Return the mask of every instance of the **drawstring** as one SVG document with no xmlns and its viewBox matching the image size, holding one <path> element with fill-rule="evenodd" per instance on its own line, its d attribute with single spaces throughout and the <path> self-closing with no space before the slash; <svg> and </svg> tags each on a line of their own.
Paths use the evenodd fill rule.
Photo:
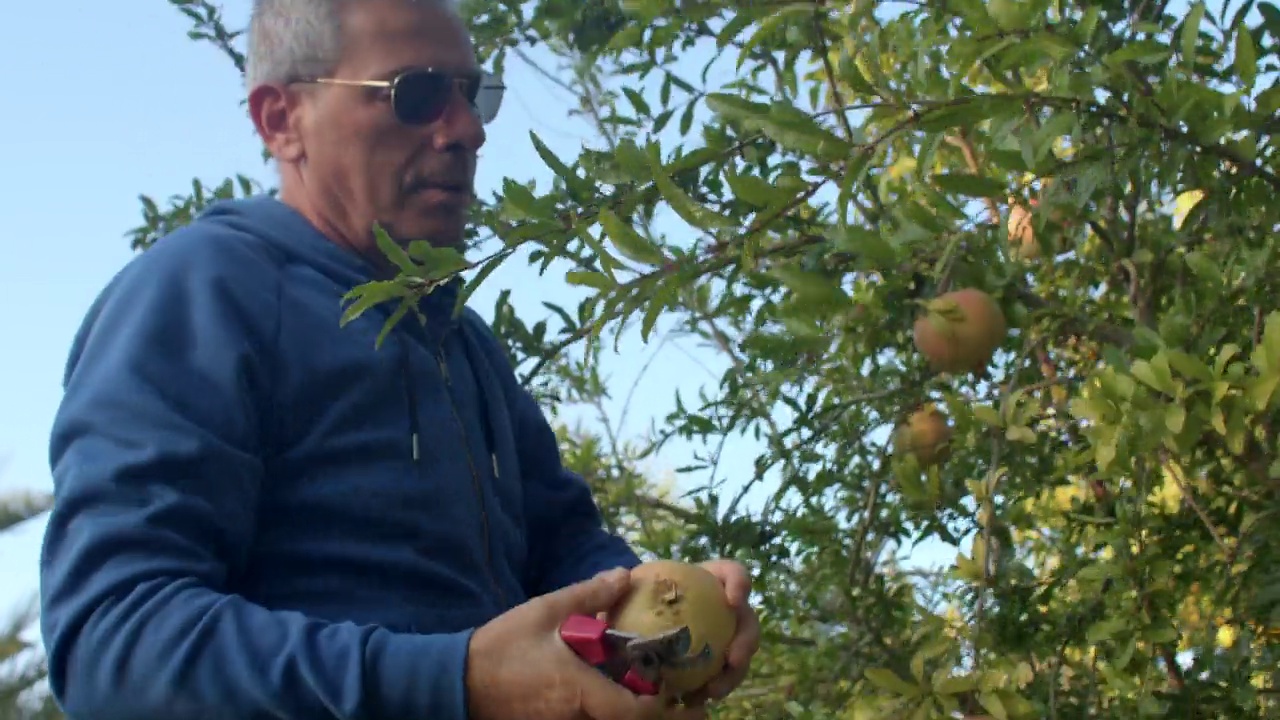
<svg viewBox="0 0 1280 720">
<path fill-rule="evenodd" d="M 409 427 L 412 460 L 416 464 L 420 459 L 419 405 L 418 392 L 411 368 L 407 338 L 401 337 L 396 340 L 399 350 L 401 370 L 405 385 L 408 405 Z"/>
<path fill-rule="evenodd" d="M 406 388 L 409 416 L 409 430 L 411 445 L 411 457 L 415 464 L 421 459 L 421 439 L 419 411 L 420 407 L 418 390 L 413 373 L 408 343 L 412 339 L 406 334 L 398 335 L 399 355 L 401 371 Z M 462 285 L 460 278 L 455 278 L 451 283 L 440 290 L 448 289 L 456 292 Z M 447 300 L 451 297 L 447 292 L 439 294 L 440 302 Z M 423 299 L 430 303 L 431 297 Z M 439 342 L 443 343 L 443 338 L 439 338 Z"/>
</svg>

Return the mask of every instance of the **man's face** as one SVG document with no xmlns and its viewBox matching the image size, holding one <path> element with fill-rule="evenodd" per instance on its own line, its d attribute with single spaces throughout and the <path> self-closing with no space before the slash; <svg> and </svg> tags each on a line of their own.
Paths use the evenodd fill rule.
<svg viewBox="0 0 1280 720">
<path fill-rule="evenodd" d="M 332 206 L 314 209 L 359 239 L 378 222 L 398 241 L 427 240 L 438 246 L 460 246 L 474 192 L 476 156 L 486 137 L 480 118 L 460 92 L 454 89 L 451 102 L 437 121 L 418 126 L 403 124 L 393 112 L 389 90 L 336 85 L 307 85 L 297 126 L 304 157 L 299 173 L 311 201 Z M 344 52 L 331 77 L 343 80 L 391 80 L 406 70 L 427 68 L 449 72 L 474 73 L 478 68 L 468 32 L 456 16 L 432 3 L 401 0 L 369 0 L 345 5 L 343 10 Z"/>
</svg>

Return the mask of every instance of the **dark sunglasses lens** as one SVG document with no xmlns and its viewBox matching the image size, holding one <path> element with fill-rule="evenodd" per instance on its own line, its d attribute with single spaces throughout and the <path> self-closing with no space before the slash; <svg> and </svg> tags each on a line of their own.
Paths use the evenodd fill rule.
<svg viewBox="0 0 1280 720">
<path fill-rule="evenodd" d="M 429 123 L 439 119 L 450 102 L 453 82 L 451 78 L 436 72 L 421 71 L 401 75 L 395 82 L 392 99 L 394 112 L 400 121 L 409 125 L 419 125 Z"/>
</svg>

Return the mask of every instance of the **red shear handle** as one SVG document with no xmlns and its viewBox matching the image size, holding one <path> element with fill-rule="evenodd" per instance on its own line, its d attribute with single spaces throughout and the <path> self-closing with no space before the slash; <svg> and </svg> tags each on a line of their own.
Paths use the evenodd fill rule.
<svg viewBox="0 0 1280 720">
<path fill-rule="evenodd" d="M 619 682 L 627 689 L 638 695 L 653 696 L 658 694 L 659 685 L 644 678 L 633 669 L 629 669 Z"/>
<path fill-rule="evenodd" d="M 582 615 L 574 615 L 567 618 L 560 627 L 560 636 L 569 647 L 586 662 L 592 665 L 600 665 L 612 659 L 612 653 L 607 636 L 608 624 L 594 617 Z"/>
<path fill-rule="evenodd" d="M 619 648 L 612 646 L 608 624 L 594 617 L 582 615 L 574 615 L 567 618 L 560 627 L 560 635 L 564 642 L 580 657 L 586 662 L 594 666 L 605 666 L 622 659 L 615 654 Z M 658 695 L 658 685 L 641 676 L 635 669 L 628 667 L 622 677 L 612 678 L 634 693 L 641 695 Z"/>
</svg>

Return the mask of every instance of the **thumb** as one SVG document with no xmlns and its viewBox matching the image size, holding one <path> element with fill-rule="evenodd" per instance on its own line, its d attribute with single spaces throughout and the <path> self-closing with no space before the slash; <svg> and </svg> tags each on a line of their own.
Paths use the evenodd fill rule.
<svg viewBox="0 0 1280 720">
<path fill-rule="evenodd" d="M 630 588 L 630 572 L 620 567 L 602 572 L 590 579 L 571 585 L 544 597 L 553 608 L 557 615 L 564 617 L 575 614 L 595 615 L 607 611 L 617 604 Z"/>
</svg>

